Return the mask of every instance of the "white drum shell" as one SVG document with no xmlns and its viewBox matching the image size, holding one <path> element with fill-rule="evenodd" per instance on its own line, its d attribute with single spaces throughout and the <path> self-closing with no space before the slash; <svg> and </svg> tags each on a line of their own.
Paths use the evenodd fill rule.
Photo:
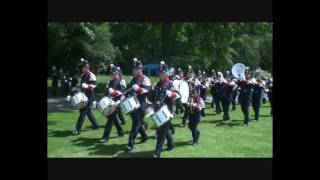
<svg viewBox="0 0 320 180">
<path fill-rule="evenodd" d="M 97 105 L 97 107 L 102 114 L 102 115 L 106 117 L 113 113 L 115 111 L 116 107 L 115 102 L 111 99 L 113 98 L 107 97 L 105 97 L 101 99 Z"/>
<path fill-rule="evenodd" d="M 71 97 L 71 101 L 70 101 L 72 106 L 77 110 L 79 110 L 85 107 L 88 103 L 88 99 L 87 97 L 84 93 L 80 92 Z"/>
<path fill-rule="evenodd" d="M 152 114 L 152 119 L 153 119 L 157 127 L 160 127 L 161 126 L 170 120 L 172 116 L 171 112 L 169 110 L 165 104 L 164 106 L 162 106 L 153 116 Z"/>
<path fill-rule="evenodd" d="M 132 112 L 136 109 L 140 108 L 140 104 L 136 96 L 132 96 L 134 97 L 130 97 L 123 101 L 120 105 L 120 107 L 122 111 L 124 114 L 128 114 Z"/>
</svg>

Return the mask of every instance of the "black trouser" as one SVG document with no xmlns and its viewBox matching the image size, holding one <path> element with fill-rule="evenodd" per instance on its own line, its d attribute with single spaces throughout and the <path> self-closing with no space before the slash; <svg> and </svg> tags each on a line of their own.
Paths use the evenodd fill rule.
<svg viewBox="0 0 320 180">
<path fill-rule="evenodd" d="M 185 110 L 184 113 L 182 120 L 182 124 L 185 125 L 187 120 L 189 116 L 189 109 L 187 104 L 183 104 Z"/>
<path fill-rule="evenodd" d="M 252 94 L 252 105 L 255 115 L 255 120 L 258 120 L 259 116 L 259 111 L 261 103 L 261 94 Z"/>
<path fill-rule="evenodd" d="M 205 114 L 205 108 L 206 107 L 202 108 L 201 113 L 201 114 L 204 118 Z M 200 97 L 203 99 L 205 105 L 206 97 L 205 95 Z"/>
<path fill-rule="evenodd" d="M 145 112 L 142 108 L 138 108 L 140 109 L 135 110 L 130 114 L 133 122 L 132 121 L 132 126 L 131 131 L 129 137 L 128 146 L 133 147 L 134 145 L 135 139 L 138 133 L 140 133 L 142 138 L 143 139 L 147 139 L 148 137 L 143 126 L 142 125 L 143 120 Z"/>
<path fill-rule="evenodd" d="M 167 139 L 167 144 L 168 148 L 173 148 L 173 146 L 174 146 L 172 137 L 170 129 L 170 121 L 157 128 L 157 140 L 155 152 L 156 155 L 160 156 L 163 144 L 164 144 L 165 139 Z"/>
<path fill-rule="evenodd" d="M 223 118 L 223 120 L 225 120 L 229 119 L 229 109 L 231 102 L 231 95 L 226 95 L 228 96 L 224 96 L 222 99 L 222 108 L 224 113 Z"/>
<path fill-rule="evenodd" d="M 215 98 L 216 112 L 217 114 L 221 113 L 222 109 L 221 111 L 221 105 L 220 107 L 221 101 L 221 94 L 216 94 Z"/>
<path fill-rule="evenodd" d="M 183 106 L 181 100 L 181 98 L 179 98 L 176 102 L 176 108 L 175 113 L 178 114 L 179 114 L 179 110 L 181 114 L 183 112 L 184 112 Z"/>
<path fill-rule="evenodd" d="M 232 110 L 235 110 L 236 108 L 236 100 L 237 94 L 237 90 L 233 90 L 235 91 L 232 91 Z"/>
<path fill-rule="evenodd" d="M 109 139 L 109 138 L 113 125 L 114 124 L 116 128 L 119 135 L 123 135 L 124 133 L 122 128 L 117 117 L 117 113 L 115 110 L 112 114 L 107 117 L 107 120 L 105 128 L 102 139 Z"/>
<path fill-rule="evenodd" d="M 116 109 L 116 113 L 118 117 L 122 124 L 125 124 L 126 122 L 125 118 L 120 107 L 117 107 Z"/>
<path fill-rule="evenodd" d="M 64 85 L 63 88 L 62 96 L 63 94 L 63 96 L 67 96 L 68 95 L 70 91 L 70 87 L 68 85 Z"/>
<path fill-rule="evenodd" d="M 89 102 L 91 103 L 87 103 L 89 104 L 83 108 L 79 110 L 80 114 L 78 118 L 76 126 L 76 130 L 80 132 L 81 129 L 85 118 L 85 115 L 87 115 L 90 121 L 95 128 L 98 128 L 99 126 L 91 110 L 91 108 L 90 108 L 93 102 Z"/>
<path fill-rule="evenodd" d="M 197 143 L 199 139 L 199 136 L 200 132 L 197 128 L 198 125 L 200 120 L 200 112 L 193 112 L 195 113 L 190 113 L 189 119 L 189 123 L 188 126 L 192 133 L 193 141 L 195 143 Z"/>
<path fill-rule="evenodd" d="M 215 97 L 214 93 L 211 93 L 212 97 L 211 108 L 214 108 L 215 101 Z"/>
<path fill-rule="evenodd" d="M 249 97 L 245 97 L 247 98 L 240 98 L 241 109 L 244 115 L 244 124 L 246 124 L 247 126 L 249 119 L 249 106 L 250 102 Z"/>
</svg>

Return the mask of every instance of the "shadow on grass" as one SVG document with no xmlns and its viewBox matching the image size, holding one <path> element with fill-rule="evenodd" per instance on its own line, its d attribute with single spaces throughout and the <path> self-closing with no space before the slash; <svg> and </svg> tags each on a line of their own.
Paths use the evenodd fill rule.
<svg viewBox="0 0 320 180">
<path fill-rule="evenodd" d="M 215 124 L 220 122 L 223 120 L 203 120 L 199 122 L 202 123 L 210 123 Z"/>
<path fill-rule="evenodd" d="M 231 127 L 236 126 L 243 126 L 243 120 L 228 120 L 224 122 L 222 121 L 221 121 L 215 125 L 219 127 L 220 126 L 227 126 Z"/>
<path fill-rule="evenodd" d="M 58 121 L 48 121 L 47 124 L 48 126 L 52 126 L 57 124 L 61 122 Z"/>
<path fill-rule="evenodd" d="M 260 106 L 260 108 L 271 108 L 271 106 L 269 105 L 264 105 Z"/>
<path fill-rule="evenodd" d="M 126 144 L 104 144 L 98 143 L 91 147 L 87 149 L 90 151 L 92 151 L 88 154 L 95 155 L 106 155 L 111 156 L 115 154 L 120 151 L 124 151 Z"/>
<path fill-rule="evenodd" d="M 192 140 L 188 140 L 190 141 L 175 142 L 174 143 L 175 148 L 184 146 L 189 145 L 191 145 Z"/>
<path fill-rule="evenodd" d="M 205 113 L 207 117 L 209 114 L 209 116 L 213 115 L 214 116 L 218 114 L 215 113 Z"/>
<path fill-rule="evenodd" d="M 97 138 L 92 138 L 80 137 L 76 139 L 71 141 L 74 145 L 83 146 L 91 146 L 97 143 L 99 143 L 99 139 Z"/>
<path fill-rule="evenodd" d="M 269 115 L 259 115 L 259 117 L 272 117 Z"/>
<path fill-rule="evenodd" d="M 118 158 L 153 158 L 154 150 L 146 150 L 148 151 L 143 151 L 135 152 L 133 151 L 120 153 L 115 157 Z"/>
<path fill-rule="evenodd" d="M 73 134 L 71 130 L 59 130 L 55 131 L 52 131 L 48 132 L 48 137 L 64 137 L 73 136 Z"/>
</svg>

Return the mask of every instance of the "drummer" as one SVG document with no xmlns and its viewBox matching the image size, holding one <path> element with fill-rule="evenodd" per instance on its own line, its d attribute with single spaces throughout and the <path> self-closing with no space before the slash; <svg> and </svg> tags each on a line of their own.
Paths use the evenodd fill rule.
<svg viewBox="0 0 320 180">
<path fill-rule="evenodd" d="M 145 130 L 143 125 L 142 125 L 145 113 L 145 111 L 147 107 L 146 99 L 148 94 L 150 90 L 151 84 L 149 78 L 143 74 L 142 69 L 142 62 L 138 60 L 135 57 L 134 62 L 134 78 L 133 76 L 128 86 L 129 90 L 127 94 L 128 95 L 136 96 L 140 104 L 140 108 L 134 110 L 130 115 L 132 119 L 132 127 L 129 138 L 128 144 L 126 149 L 127 151 L 131 151 L 134 147 L 136 137 L 138 132 L 141 134 L 142 138 L 141 143 L 148 141 L 148 137 Z"/>
<path fill-rule="evenodd" d="M 96 76 L 89 69 L 89 65 L 88 61 L 82 58 L 81 61 L 80 65 L 82 69 L 81 82 L 80 81 L 81 87 L 81 92 L 85 93 L 85 94 L 88 98 L 88 105 L 83 108 L 79 110 L 80 112 L 79 118 L 78 118 L 75 131 L 72 133 L 75 135 L 79 135 L 85 118 L 85 115 L 87 115 L 89 119 L 93 126 L 93 129 L 98 129 L 99 125 L 96 120 L 91 110 L 91 107 L 94 101 L 94 94 L 93 90 L 96 86 Z"/>
<path fill-rule="evenodd" d="M 206 101 L 207 94 L 206 96 L 206 94 L 208 86 L 206 75 L 204 70 L 203 72 L 200 79 L 201 80 L 200 83 L 201 83 L 200 88 L 200 97 L 204 100 L 202 101 Z M 203 107 L 201 113 L 202 116 L 205 117 L 205 107 Z"/>
<path fill-rule="evenodd" d="M 123 94 L 121 93 L 124 91 L 125 87 L 121 85 L 120 72 L 117 70 L 119 69 L 114 69 L 113 73 L 112 74 L 112 79 L 107 86 L 107 90 L 105 93 L 106 96 L 109 96 L 108 95 L 112 97 L 113 101 L 118 101 Z M 102 137 L 100 140 L 100 142 L 105 143 L 103 142 L 108 142 L 109 138 L 113 125 L 113 123 L 116 127 L 119 137 L 123 137 L 124 136 L 124 132 L 119 122 L 119 120 L 117 114 L 118 113 L 117 109 L 121 108 L 118 106 L 114 112 L 107 117 L 108 120 L 107 120 L 104 132 Z"/>
<path fill-rule="evenodd" d="M 125 90 L 126 86 L 126 83 L 124 79 L 122 77 L 122 72 L 120 68 L 121 67 L 117 67 L 113 64 L 110 64 L 111 74 L 112 76 L 115 71 L 120 79 L 120 86 L 124 88 Z M 126 121 L 124 116 L 120 107 L 117 107 L 116 109 L 118 118 L 120 121 L 122 125 L 126 124 Z"/>
<path fill-rule="evenodd" d="M 188 104 L 189 122 L 188 126 L 192 133 L 193 141 L 192 139 L 192 144 L 193 146 L 198 144 L 200 135 L 200 132 L 197 127 L 200 121 L 201 115 L 201 111 L 204 106 L 204 102 L 200 96 L 200 85 L 196 83 L 195 82 L 192 86 L 191 96 L 189 97 Z"/>
<path fill-rule="evenodd" d="M 157 83 L 155 87 L 153 95 L 150 99 L 154 104 L 155 105 L 154 110 L 155 112 L 159 109 L 165 104 L 166 104 L 170 112 L 173 113 L 173 101 L 180 97 L 179 96 L 176 89 L 174 88 L 173 83 L 169 78 L 169 72 L 168 67 L 167 65 L 163 63 L 161 67 L 160 74 L 160 79 Z M 172 137 L 172 133 L 170 129 L 171 122 L 171 120 L 161 126 L 157 128 L 157 142 L 154 154 L 154 158 L 159 158 L 161 153 L 162 147 L 164 143 L 165 139 L 167 139 L 167 142 L 168 150 L 172 150 L 174 147 L 174 145 Z"/>
</svg>

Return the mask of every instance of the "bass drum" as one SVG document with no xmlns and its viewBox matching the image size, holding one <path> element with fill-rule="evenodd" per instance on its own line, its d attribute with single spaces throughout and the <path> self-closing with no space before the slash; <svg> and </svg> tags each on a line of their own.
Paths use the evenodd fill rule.
<svg viewBox="0 0 320 180">
<path fill-rule="evenodd" d="M 178 89 L 179 92 L 181 96 L 181 102 L 185 104 L 186 103 L 187 103 L 189 96 L 189 86 L 187 82 L 183 80 L 174 80 L 173 82 L 173 86 Z"/>
</svg>

